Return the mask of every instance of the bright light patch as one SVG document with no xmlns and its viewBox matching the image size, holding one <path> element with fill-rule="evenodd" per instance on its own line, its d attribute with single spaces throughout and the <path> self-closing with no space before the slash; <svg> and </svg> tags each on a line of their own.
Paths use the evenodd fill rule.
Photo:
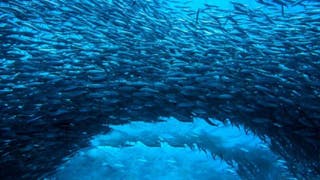
<svg viewBox="0 0 320 180">
<path fill-rule="evenodd" d="M 80 151 L 59 168 L 54 176 L 58 179 L 95 179 L 208 179 L 240 179 L 240 177 L 270 179 L 280 179 L 288 176 L 287 170 L 282 160 L 270 151 L 267 144 L 249 132 L 246 133 L 242 127 L 235 127 L 229 124 L 223 124 L 218 121 L 213 122 L 218 126 L 210 126 L 202 119 L 195 119 L 193 123 L 180 122 L 173 118 L 165 118 L 165 122 L 154 123 L 140 122 L 134 122 L 125 125 L 111 126 L 112 130 L 110 133 L 96 136 L 91 140 L 91 146 Z"/>
</svg>

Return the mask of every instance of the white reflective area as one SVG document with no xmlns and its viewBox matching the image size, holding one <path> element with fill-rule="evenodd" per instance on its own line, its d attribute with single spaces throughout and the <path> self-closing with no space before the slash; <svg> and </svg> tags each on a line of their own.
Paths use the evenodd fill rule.
<svg viewBox="0 0 320 180">
<path fill-rule="evenodd" d="M 129 124 L 114 126 L 110 126 L 113 130 L 107 134 L 101 134 L 92 138 L 90 147 L 81 150 L 58 169 L 54 177 L 58 179 L 78 179 L 80 176 L 83 179 L 198 179 L 240 179 L 239 173 L 242 169 L 242 174 L 250 174 L 252 170 L 243 170 L 244 168 L 253 167 L 255 172 L 254 177 L 265 179 L 271 178 L 282 179 L 289 176 L 284 161 L 269 150 L 268 142 L 264 142 L 247 130 L 242 127 L 233 126 L 229 123 L 224 124 L 218 121 L 211 120 L 218 126 L 212 126 L 208 124 L 202 119 L 194 119 L 193 123 L 181 122 L 173 118 L 164 118 L 164 122 L 153 123 L 139 122 L 133 122 Z M 247 167 L 239 167 L 251 164 Z"/>
</svg>

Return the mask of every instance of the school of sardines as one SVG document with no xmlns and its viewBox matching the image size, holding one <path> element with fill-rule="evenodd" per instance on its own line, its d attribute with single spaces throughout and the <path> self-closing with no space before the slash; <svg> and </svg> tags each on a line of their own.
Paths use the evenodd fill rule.
<svg viewBox="0 0 320 180">
<path fill-rule="evenodd" d="M 236 126 L 243 125 L 262 139 L 269 138 L 272 150 L 287 160 L 289 170 L 299 179 L 317 177 L 320 173 L 320 2 L 304 0 L 257 0 L 259 7 L 251 8 L 236 1 L 232 2 L 233 9 L 227 10 L 208 4 L 196 10 L 189 8 L 189 1 L 164 0 L 1 0 L 0 5 L 0 126 L 1 130 L 0 151 L 0 164 L 2 177 L 36 177 L 58 164 L 65 155 L 84 145 L 88 137 L 99 132 L 106 131 L 107 124 L 121 124 L 136 120 L 155 121 L 160 117 L 174 117 L 182 121 L 192 121 L 193 117 L 209 118 L 213 117 L 223 121 L 228 118 Z M 292 12 L 288 8 L 300 6 L 299 10 Z"/>
</svg>

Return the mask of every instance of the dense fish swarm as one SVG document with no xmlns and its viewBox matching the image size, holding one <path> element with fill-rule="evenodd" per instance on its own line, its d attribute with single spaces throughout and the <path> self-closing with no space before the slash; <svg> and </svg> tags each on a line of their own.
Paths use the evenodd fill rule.
<svg viewBox="0 0 320 180">
<path fill-rule="evenodd" d="M 313 178 L 320 175 L 320 10 L 320 3 L 316 1 L 290 1 L 280 0 L 266 1 L 258 0 L 260 8 L 252 9 L 243 4 L 233 2 L 234 10 L 224 10 L 209 4 L 198 10 L 190 10 L 187 5 L 170 0 L 111 0 L 51 0 L 1 0 L 0 5 L 0 124 L 1 131 L 0 150 L 1 177 L 15 177 L 34 178 L 42 175 L 58 164 L 61 158 L 81 146 L 84 139 L 104 130 L 103 124 L 121 124 L 136 120 L 145 120 L 156 119 L 160 116 L 168 117 L 172 116 L 182 121 L 191 121 L 193 117 L 209 118 L 213 117 L 223 121 L 227 118 L 236 126 L 243 125 L 261 138 L 270 137 L 272 150 L 286 160 L 289 169 L 298 179 Z M 301 10 L 295 12 L 285 11 L 290 6 L 301 6 Z"/>
</svg>

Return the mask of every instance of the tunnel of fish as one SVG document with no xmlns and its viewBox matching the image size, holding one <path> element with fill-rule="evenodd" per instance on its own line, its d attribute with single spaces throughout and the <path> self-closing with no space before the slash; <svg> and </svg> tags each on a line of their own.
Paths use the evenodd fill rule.
<svg viewBox="0 0 320 180">
<path fill-rule="evenodd" d="M 232 2 L 233 9 L 228 10 L 209 4 L 197 9 L 190 8 L 187 1 L 167 0 L 68 0 L 1 0 L 0 5 L 0 124 L 1 131 L 0 150 L 1 178 L 37 178 L 54 169 L 62 162 L 64 157 L 87 145 L 89 138 L 96 134 L 110 131 L 109 125 L 124 124 L 138 120 L 148 122 L 160 121 L 159 117 L 173 117 L 182 122 L 190 122 L 196 117 L 205 119 L 212 126 L 217 125 L 208 119 L 215 118 L 223 122 L 230 121 L 233 126 L 242 126 L 262 139 L 270 139 L 270 149 L 285 160 L 289 171 L 298 179 L 312 179 L 320 176 L 320 5 L 319 1 L 297 0 L 257 0 L 258 6 L 253 8 L 238 2 Z M 300 7 L 295 11 L 290 11 L 290 7 Z"/>
</svg>

